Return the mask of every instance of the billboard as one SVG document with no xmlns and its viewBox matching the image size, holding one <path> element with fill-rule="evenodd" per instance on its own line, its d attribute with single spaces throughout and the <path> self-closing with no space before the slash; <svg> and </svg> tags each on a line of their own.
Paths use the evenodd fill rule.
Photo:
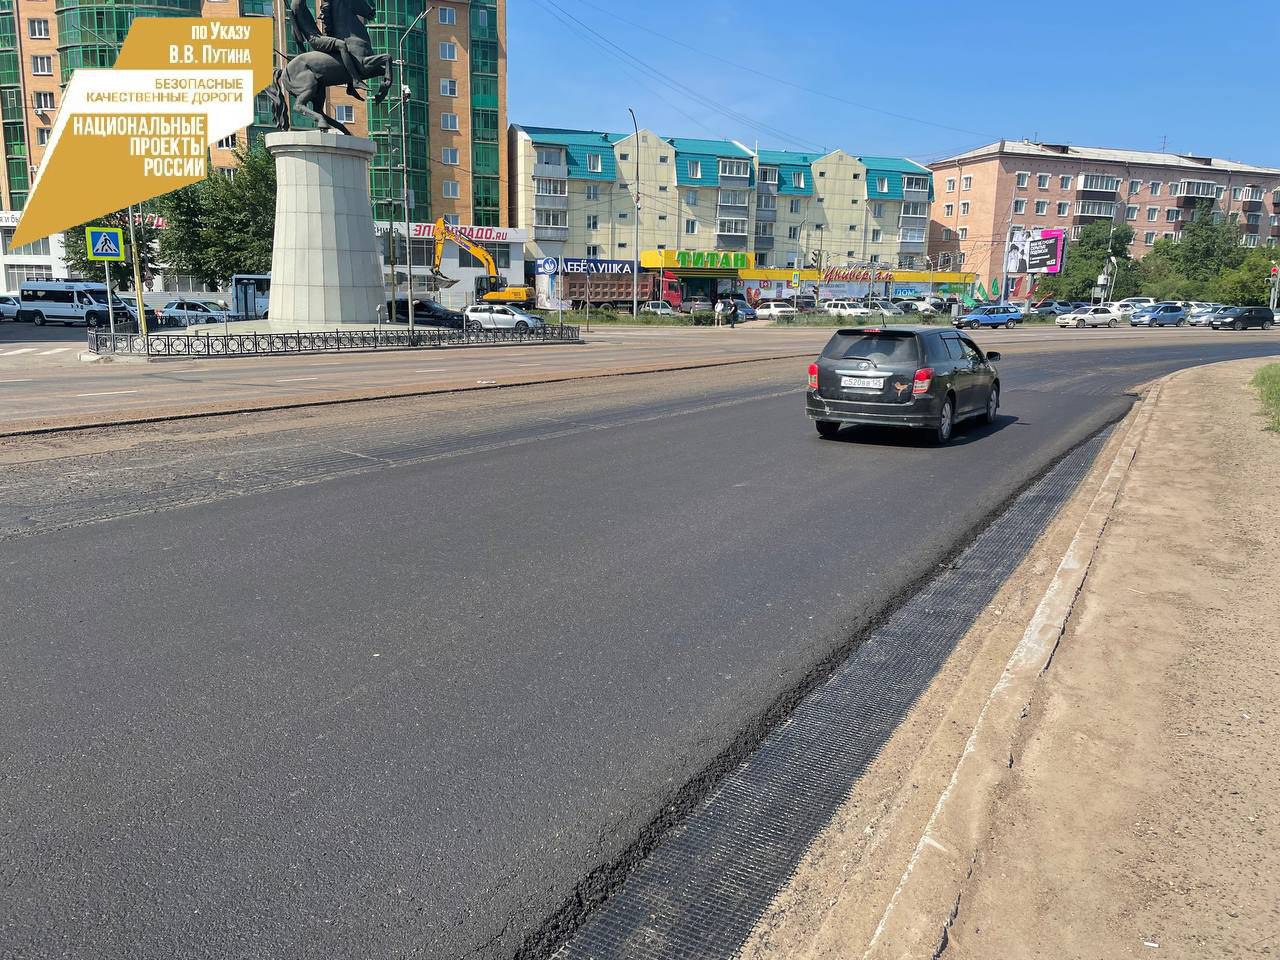
<svg viewBox="0 0 1280 960">
<path fill-rule="evenodd" d="M 1006 272 L 1010 274 L 1055 274 L 1061 271 L 1065 259 L 1066 243 L 1065 231 L 1061 227 L 1031 230 L 1014 230 L 1011 235 L 1006 261 Z"/>
</svg>

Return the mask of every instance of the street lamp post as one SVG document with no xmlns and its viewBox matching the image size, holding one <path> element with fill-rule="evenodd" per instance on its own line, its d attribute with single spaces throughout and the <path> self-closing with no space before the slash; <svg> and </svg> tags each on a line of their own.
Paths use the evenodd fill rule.
<svg viewBox="0 0 1280 960">
<path fill-rule="evenodd" d="M 807 218 L 801 220 L 801 222 L 797 230 L 795 254 L 794 261 L 794 271 L 797 282 L 794 287 L 793 292 L 793 309 L 798 313 L 798 298 L 799 284 L 798 279 L 803 268 L 801 256 L 801 237 L 808 222 Z"/>
<path fill-rule="evenodd" d="M 641 204 L 640 199 L 640 136 L 635 113 L 632 108 L 628 108 L 632 118 L 636 136 L 635 151 L 636 155 L 635 170 L 635 220 L 633 262 L 633 317 L 638 317 L 638 284 Z"/>
<path fill-rule="evenodd" d="M 404 49 L 405 42 L 408 36 L 433 8 L 428 4 L 402 33 L 399 40 L 397 63 L 399 67 L 400 95 L 400 129 L 402 176 L 402 194 L 404 225 L 406 240 L 406 254 L 409 342 L 413 343 L 415 316 L 412 289 L 412 269 L 413 265 L 410 217 L 407 130 L 407 110 L 410 91 L 404 81 L 405 60 Z"/>
</svg>

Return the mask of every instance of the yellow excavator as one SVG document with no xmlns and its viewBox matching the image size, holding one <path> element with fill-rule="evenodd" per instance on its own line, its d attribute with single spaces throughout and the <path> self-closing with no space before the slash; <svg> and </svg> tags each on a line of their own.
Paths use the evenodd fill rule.
<svg viewBox="0 0 1280 960">
<path fill-rule="evenodd" d="M 476 243 L 441 218 L 436 221 L 434 227 L 434 253 L 432 267 L 432 284 L 436 290 L 457 284 L 457 279 L 446 277 L 440 270 L 446 241 L 451 240 L 461 249 L 472 255 L 486 270 L 486 275 L 475 279 L 475 293 L 477 301 L 504 303 L 531 307 L 536 304 L 536 293 L 534 288 L 527 286 L 508 286 L 499 273 L 493 256 L 482 246 Z"/>
</svg>

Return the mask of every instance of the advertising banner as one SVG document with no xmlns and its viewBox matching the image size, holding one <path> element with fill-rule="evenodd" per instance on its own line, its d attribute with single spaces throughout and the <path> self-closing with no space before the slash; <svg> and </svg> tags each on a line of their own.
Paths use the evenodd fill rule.
<svg viewBox="0 0 1280 960">
<path fill-rule="evenodd" d="M 572 273 L 596 275 L 624 275 L 629 276 L 633 273 L 634 261 L 626 260 L 609 260 L 578 258 L 566 258 L 561 260 L 561 270 L 565 273 Z"/>
<path fill-rule="evenodd" d="M 1065 231 L 1059 228 L 1051 228 L 1029 231 L 1016 229 L 1011 235 L 1006 263 L 1006 272 L 1015 275 L 1033 273 L 1054 274 L 1060 271 L 1065 251 Z"/>
<path fill-rule="evenodd" d="M 15 248 L 206 178 L 210 146 L 253 123 L 255 96 L 272 84 L 272 21 L 268 18 L 139 18 L 134 21 L 112 69 L 76 69 L 68 83 L 28 200 L 11 242 Z"/>
</svg>

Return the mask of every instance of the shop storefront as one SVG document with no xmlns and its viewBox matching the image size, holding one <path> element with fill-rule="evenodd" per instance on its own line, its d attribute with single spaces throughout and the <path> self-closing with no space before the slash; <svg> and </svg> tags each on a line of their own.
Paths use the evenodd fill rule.
<svg viewBox="0 0 1280 960">
<path fill-rule="evenodd" d="M 686 299 L 702 296 L 714 300 L 718 295 L 744 291 L 743 275 L 751 260 L 750 253 L 738 251 L 651 250 L 641 252 L 641 264 L 643 268 L 653 270 L 661 269 L 679 279 Z"/>
</svg>

